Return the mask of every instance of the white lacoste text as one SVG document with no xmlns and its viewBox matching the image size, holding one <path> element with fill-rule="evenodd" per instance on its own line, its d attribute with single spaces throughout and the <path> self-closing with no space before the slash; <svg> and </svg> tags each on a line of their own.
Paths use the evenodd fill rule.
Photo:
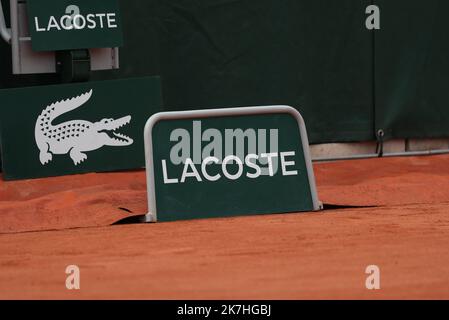
<svg viewBox="0 0 449 320">
<path fill-rule="evenodd" d="M 34 18 L 36 32 L 62 31 L 67 30 L 73 30 L 94 29 L 98 28 L 103 29 L 114 29 L 118 27 L 117 22 L 116 13 L 97 13 L 93 14 L 88 14 L 85 16 L 81 14 L 71 15 L 64 15 L 58 19 L 54 16 L 50 16 L 46 23 L 40 21 L 38 17 Z"/>
<path fill-rule="evenodd" d="M 211 164 L 220 164 L 220 160 L 215 157 L 207 157 L 202 161 L 200 170 L 199 172 L 191 158 L 187 158 L 185 162 L 182 174 L 180 178 L 169 178 L 167 166 L 167 162 L 164 158 L 162 161 L 162 167 L 164 184 L 171 184 L 184 183 L 189 178 L 193 178 L 200 182 L 204 179 L 213 182 L 220 180 L 223 174 L 228 180 L 236 180 L 242 177 L 245 171 L 246 171 L 245 176 L 251 179 L 256 179 L 262 175 L 262 171 L 260 165 L 256 162 L 260 159 L 266 159 L 268 163 L 268 171 L 270 177 L 274 176 L 277 171 L 274 167 L 274 159 L 280 158 L 281 168 L 281 174 L 284 176 L 289 176 L 298 175 L 298 171 L 290 168 L 296 165 L 294 160 L 287 160 L 287 157 L 295 157 L 295 151 L 288 151 L 290 152 L 272 153 L 265 153 L 260 155 L 254 154 L 248 154 L 243 161 L 238 157 L 233 155 L 225 157 L 221 164 L 221 173 L 217 173 L 213 175 L 208 171 L 208 166 Z M 230 172 L 228 167 L 231 163 L 237 164 L 237 172 Z M 248 170 L 244 170 L 244 167 L 250 168 Z"/>
</svg>

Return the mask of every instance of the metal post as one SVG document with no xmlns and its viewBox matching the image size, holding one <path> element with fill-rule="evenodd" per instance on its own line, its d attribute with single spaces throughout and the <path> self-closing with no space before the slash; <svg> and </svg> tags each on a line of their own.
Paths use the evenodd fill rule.
<svg viewBox="0 0 449 320">
<path fill-rule="evenodd" d="M 1 0 L 0 1 L 0 35 L 3 39 L 5 41 L 9 44 L 10 44 L 11 38 L 11 31 L 10 29 L 6 27 L 6 23 L 5 19 L 2 5 Z"/>
</svg>

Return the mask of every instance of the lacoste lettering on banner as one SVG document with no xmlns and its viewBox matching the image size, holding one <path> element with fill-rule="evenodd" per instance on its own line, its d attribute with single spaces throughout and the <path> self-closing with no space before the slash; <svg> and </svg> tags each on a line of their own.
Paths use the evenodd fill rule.
<svg viewBox="0 0 449 320">
<path fill-rule="evenodd" d="M 88 14 L 84 16 L 80 14 L 77 14 L 72 17 L 71 15 L 64 15 L 58 19 L 54 16 L 50 16 L 47 22 L 44 25 L 41 20 L 40 22 L 38 17 L 34 17 L 35 27 L 37 32 L 59 31 L 66 30 L 81 30 L 86 28 L 89 29 L 94 29 L 98 28 L 103 29 L 113 29 L 117 28 L 116 13 L 97 13 L 95 14 Z"/>
<path fill-rule="evenodd" d="M 192 159 L 187 158 L 184 164 L 181 179 L 168 177 L 167 160 L 162 158 L 161 163 L 163 174 L 163 180 L 164 184 L 172 184 L 185 183 L 190 178 L 195 178 L 197 182 L 209 181 L 214 182 L 220 180 L 224 176 L 229 180 L 237 180 L 244 176 L 250 179 L 256 179 L 262 176 L 262 167 L 256 162 L 260 159 L 264 159 L 268 160 L 268 176 L 271 177 L 275 176 L 277 169 L 273 164 L 275 158 L 281 158 L 281 176 L 287 176 L 298 175 L 298 170 L 290 169 L 286 167 L 294 167 L 297 163 L 293 160 L 296 155 L 296 151 L 288 151 L 288 152 L 261 154 L 260 156 L 256 154 L 248 154 L 243 160 L 236 156 L 232 155 L 227 156 L 221 163 L 221 169 L 223 176 L 219 172 L 214 175 L 210 175 L 206 168 L 212 164 L 219 164 L 220 160 L 215 157 L 208 157 L 203 160 L 200 171 L 204 178 L 202 178 Z M 230 173 L 228 167 L 231 162 L 235 162 L 237 165 L 237 173 Z M 288 161 L 286 157 L 292 157 L 293 161 Z M 247 171 L 243 168 L 247 166 Z"/>
<path fill-rule="evenodd" d="M 118 0 L 27 0 L 27 11 L 32 47 L 34 51 L 47 51 L 81 49 L 100 48 L 108 48 L 119 47 L 123 45 L 123 36 L 121 24 L 121 19 Z"/>
<path fill-rule="evenodd" d="M 124 135 L 113 131 L 131 122 L 131 116 L 129 115 L 116 120 L 112 119 L 104 119 L 98 122 L 93 123 L 85 120 L 74 120 L 55 125 L 52 123 L 56 118 L 83 105 L 91 98 L 93 91 L 90 91 L 75 98 L 64 100 L 54 103 L 45 108 L 36 121 L 35 132 L 36 143 L 40 151 L 40 162 L 44 165 L 53 159 L 53 154 L 69 154 L 75 165 L 79 164 L 87 159 L 87 155 L 82 152 L 97 150 L 104 146 L 128 146 L 133 143 L 133 139 Z"/>
</svg>

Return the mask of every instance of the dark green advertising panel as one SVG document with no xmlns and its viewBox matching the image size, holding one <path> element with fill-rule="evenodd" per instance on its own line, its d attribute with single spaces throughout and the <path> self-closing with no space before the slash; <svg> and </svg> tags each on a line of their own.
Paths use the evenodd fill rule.
<svg viewBox="0 0 449 320">
<path fill-rule="evenodd" d="M 0 90 L 1 107 L 0 112 L 1 151 L 3 164 L 3 178 L 7 180 L 53 176 L 80 173 L 142 168 L 144 164 L 143 131 L 146 119 L 153 114 L 161 111 L 162 104 L 159 77 L 148 77 L 109 81 Z"/>
<path fill-rule="evenodd" d="M 47 51 L 91 48 L 118 47 L 123 44 L 122 26 L 119 7 L 117 0 L 27 0 L 28 16 L 28 20 L 32 41 L 32 46 L 34 51 Z"/>
<path fill-rule="evenodd" d="M 386 138 L 422 138 L 445 137 L 449 136 L 449 50 L 448 23 L 449 1 L 445 0 L 376 0 L 375 3 L 381 7 L 381 30 L 376 31 L 375 61 L 376 69 L 376 130 L 383 129 Z"/>
<path fill-rule="evenodd" d="M 168 221 L 186 219 L 319 210 L 320 206 L 317 197 L 313 170 L 308 151 L 307 136 L 303 120 L 297 111 L 289 107 L 273 107 L 235 108 L 185 112 L 173 112 L 157 114 L 148 121 L 145 131 L 145 142 L 147 165 L 149 214 L 148 221 Z"/>
</svg>

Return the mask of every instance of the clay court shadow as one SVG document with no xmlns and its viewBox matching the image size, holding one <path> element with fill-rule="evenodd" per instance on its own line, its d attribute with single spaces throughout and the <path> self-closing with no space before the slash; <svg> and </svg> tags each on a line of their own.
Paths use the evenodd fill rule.
<svg viewBox="0 0 449 320">
<path fill-rule="evenodd" d="M 145 223 L 145 215 L 134 215 L 119 220 L 111 224 L 112 226 L 117 225 L 125 225 L 138 224 Z M 320 213 L 324 213 L 327 211 L 333 210 L 350 209 L 371 208 L 377 206 L 359 206 L 343 205 L 327 204 L 323 204 L 323 209 Z M 130 213 L 134 213 L 133 212 L 125 208 L 119 208 L 122 210 L 126 211 Z"/>
</svg>

